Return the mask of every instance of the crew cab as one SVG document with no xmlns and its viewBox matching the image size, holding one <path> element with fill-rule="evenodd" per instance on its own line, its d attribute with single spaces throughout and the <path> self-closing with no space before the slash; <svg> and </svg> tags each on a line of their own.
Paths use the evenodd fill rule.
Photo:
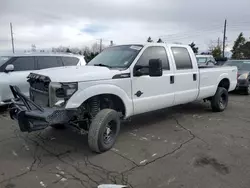
<svg viewBox="0 0 250 188">
<path fill-rule="evenodd" d="M 220 112 L 226 109 L 228 102 L 228 92 L 235 89 L 237 82 L 237 67 L 208 67 L 200 69 L 198 67 L 196 57 L 192 50 L 188 45 L 184 45 L 157 43 L 148 43 L 144 45 L 137 44 L 114 46 L 106 49 L 85 66 L 79 67 L 67 67 L 48 70 L 42 70 L 36 73 L 32 73 L 27 77 L 30 84 L 30 99 L 24 96 L 16 86 L 10 86 L 14 96 L 13 103 L 10 112 L 10 116 L 18 121 L 21 131 L 28 132 L 44 129 L 49 126 L 56 128 L 61 128 L 66 125 L 76 128 L 83 133 L 88 133 L 88 142 L 90 149 L 98 153 L 111 149 L 116 140 L 120 129 L 120 120 L 129 118 L 134 115 L 204 99 L 209 100 L 213 111 Z"/>
</svg>

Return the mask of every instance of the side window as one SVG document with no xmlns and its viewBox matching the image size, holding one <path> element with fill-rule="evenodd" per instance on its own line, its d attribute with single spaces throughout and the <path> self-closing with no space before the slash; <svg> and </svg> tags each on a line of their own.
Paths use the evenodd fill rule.
<svg viewBox="0 0 250 188">
<path fill-rule="evenodd" d="M 57 67 L 63 66 L 61 62 L 59 61 L 57 57 L 49 56 L 38 56 L 37 59 L 38 65 L 38 69 L 43 69 Z"/>
<path fill-rule="evenodd" d="M 79 60 L 78 58 L 74 57 L 61 57 L 63 62 L 64 66 L 73 66 L 78 64 Z"/>
<path fill-rule="evenodd" d="M 171 49 L 173 53 L 174 58 L 177 70 L 190 69 L 194 68 L 192 67 L 192 63 L 189 53 L 187 49 L 183 47 L 172 47 Z"/>
<path fill-rule="evenodd" d="M 164 47 L 156 46 L 154 47 L 148 47 L 143 53 L 137 62 L 136 65 L 147 66 L 149 65 L 149 60 L 152 59 L 160 59 L 162 61 L 162 65 L 164 70 L 170 70 L 169 63 L 166 51 Z M 144 74 L 148 74 L 148 68 L 143 68 L 142 71 Z"/>
<path fill-rule="evenodd" d="M 16 57 L 16 59 L 9 63 L 8 64 L 13 64 L 14 66 L 14 71 L 20 71 L 35 70 L 35 64 L 34 57 Z M 4 68 L 8 65 L 6 64 L 6 66 Z"/>
</svg>

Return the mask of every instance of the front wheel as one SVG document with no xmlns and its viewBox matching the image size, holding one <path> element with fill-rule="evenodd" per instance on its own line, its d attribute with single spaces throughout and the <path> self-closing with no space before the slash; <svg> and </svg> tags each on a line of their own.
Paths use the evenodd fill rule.
<svg viewBox="0 0 250 188">
<path fill-rule="evenodd" d="M 220 112 L 224 111 L 228 104 L 228 92 L 225 88 L 219 87 L 218 88 L 215 94 L 212 98 L 211 103 L 212 110 L 215 112 Z"/>
<path fill-rule="evenodd" d="M 119 115 L 115 110 L 109 109 L 103 109 L 98 113 L 92 121 L 91 125 L 90 126 L 88 134 L 88 143 L 91 150 L 95 152 L 100 153 L 104 152 L 112 148 L 115 142 L 120 130 L 120 120 Z"/>
</svg>

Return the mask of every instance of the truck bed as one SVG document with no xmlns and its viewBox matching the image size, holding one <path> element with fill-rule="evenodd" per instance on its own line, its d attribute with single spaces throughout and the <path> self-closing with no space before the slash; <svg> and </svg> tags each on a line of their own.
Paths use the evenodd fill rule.
<svg viewBox="0 0 250 188">
<path fill-rule="evenodd" d="M 227 77 L 230 79 L 230 84 L 228 90 L 229 91 L 231 91 L 235 89 L 237 82 L 237 67 L 223 66 L 218 66 L 208 67 L 208 66 L 205 68 L 199 68 L 200 80 L 200 84 L 199 82 L 200 88 L 198 99 L 203 99 L 214 95 L 221 80 Z"/>
</svg>

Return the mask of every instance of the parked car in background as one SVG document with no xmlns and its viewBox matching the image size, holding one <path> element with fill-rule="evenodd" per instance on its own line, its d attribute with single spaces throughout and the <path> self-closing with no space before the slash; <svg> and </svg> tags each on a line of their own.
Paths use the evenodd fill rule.
<svg viewBox="0 0 250 188">
<path fill-rule="evenodd" d="M 236 90 L 244 91 L 245 94 L 249 95 L 250 93 L 250 60 L 229 60 L 223 65 L 226 66 L 237 66 L 238 70 L 237 79 L 237 83 Z"/>
<path fill-rule="evenodd" d="M 9 100 L 13 97 L 11 92 L 8 86 L 13 84 L 18 85 L 21 90 L 25 95 L 29 96 L 29 85 L 27 81 L 27 77 L 31 71 L 33 72 L 36 70 L 47 69 L 47 68 L 67 66 L 85 65 L 86 63 L 83 56 L 63 54 L 47 54 L 43 53 L 38 54 L 34 54 L 30 54 L 12 55 L 14 54 L 8 55 L 0 56 L 0 106 L 4 105 L 9 102 Z"/>
<path fill-rule="evenodd" d="M 199 67 L 206 66 L 212 66 L 216 65 L 216 61 L 212 55 L 196 55 L 197 62 Z"/>
</svg>

